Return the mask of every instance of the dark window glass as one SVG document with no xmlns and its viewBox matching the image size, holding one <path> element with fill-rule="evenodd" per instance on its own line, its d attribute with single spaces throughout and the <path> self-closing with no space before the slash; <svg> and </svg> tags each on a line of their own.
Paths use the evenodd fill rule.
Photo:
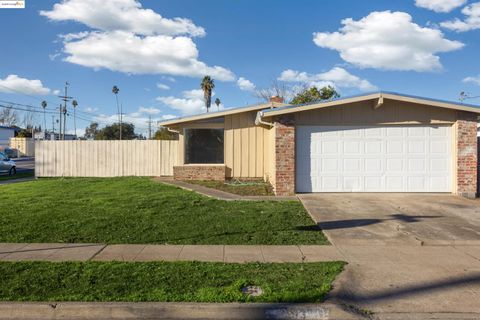
<svg viewBox="0 0 480 320">
<path fill-rule="evenodd" d="M 224 164 L 224 129 L 187 129 L 185 133 L 185 163 L 190 164 Z"/>
</svg>

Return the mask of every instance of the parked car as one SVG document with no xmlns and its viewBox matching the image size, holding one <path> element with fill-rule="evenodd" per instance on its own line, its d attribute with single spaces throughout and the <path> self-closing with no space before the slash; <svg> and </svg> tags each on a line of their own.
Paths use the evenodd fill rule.
<svg viewBox="0 0 480 320">
<path fill-rule="evenodd" d="M 16 158 L 18 153 L 19 152 L 15 149 L 14 149 L 7 147 L 7 149 L 6 147 L 4 151 L 3 149 L 3 153 L 9 158 Z M 1 150 L 0 152 L 2 152 Z"/>
<path fill-rule="evenodd" d="M 0 174 L 3 173 L 7 173 L 10 175 L 15 175 L 16 173 L 16 166 L 15 162 L 8 157 L 5 153 L 1 153 L 0 151 Z"/>
</svg>

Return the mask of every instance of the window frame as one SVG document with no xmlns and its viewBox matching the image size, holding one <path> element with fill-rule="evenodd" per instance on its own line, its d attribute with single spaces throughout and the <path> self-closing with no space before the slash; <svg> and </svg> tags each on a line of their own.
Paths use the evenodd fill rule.
<svg viewBox="0 0 480 320">
<path fill-rule="evenodd" d="M 183 164 L 186 165 L 196 165 L 200 166 L 205 165 L 205 166 L 212 165 L 225 165 L 226 148 L 225 129 L 223 125 L 221 127 L 219 126 L 211 126 L 206 127 L 202 126 L 195 126 L 184 128 L 183 129 Z M 191 163 L 187 162 L 187 143 L 188 145 L 187 136 L 187 130 L 222 130 L 223 132 L 223 162 L 215 163 Z"/>
</svg>

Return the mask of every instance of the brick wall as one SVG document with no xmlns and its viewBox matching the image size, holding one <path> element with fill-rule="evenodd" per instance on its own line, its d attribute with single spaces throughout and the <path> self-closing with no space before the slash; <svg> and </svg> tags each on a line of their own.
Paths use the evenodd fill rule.
<svg viewBox="0 0 480 320">
<path fill-rule="evenodd" d="M 294 118 L 291 116 L 285 116 L 278 118 L 275 127 L 276 132 L 275 139 L 275 177 L 274 190 L 276 195 L 282 196 L 295 195 L 295 129 Z"/>
<path fill-rule="evenodd" d="M 468 112 L 458 112 L 456 128 L 457 132 L 457 194 L 469 198 L 475 198 L 477 191 L 477 123 L 476 114 Z"/>
<path fill-rule="evenodd" d="M 174 166 L 173 168 L 174 180 L 210 180 L 225 181 L 225 173 L 226 169 L 225 165 L 186 165 L 182 166 Z"/>
</svg>

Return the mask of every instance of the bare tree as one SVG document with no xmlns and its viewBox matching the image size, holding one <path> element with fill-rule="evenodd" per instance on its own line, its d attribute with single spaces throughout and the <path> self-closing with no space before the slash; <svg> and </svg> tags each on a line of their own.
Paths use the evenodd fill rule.
<svg viewBox="0 0 480 320">
<path fill-rule="evenodd" d="M 259 89 L 255 91 L 255 96 L 259 99 L 265 102 L 269 102 L 271 98 L 276 96 L 280 97 L 285 101 L 289 101 L 295 94 L 300 88 L 289 86 L 286 84 L 277 80 L 273 80 L 269 87 Z"/>
<path fill-rule="evenodd" d="M 1 108 L 0 111 L 0 123 L 5 126 L 9 126 L 10 127 L 16 125 L 18 120 L 18 114 L 11 108 L 5 107 L 7 108 Z"/>
<path fill-rule="evenodd" d="M 23 116 L 23 124 L 24 126 L 29 128 L 33 127 L 34 122 L 35 120 L 35 116 L 34 112 L 30 111 L 25 111 L 24 115 Z"/>
</svg>

